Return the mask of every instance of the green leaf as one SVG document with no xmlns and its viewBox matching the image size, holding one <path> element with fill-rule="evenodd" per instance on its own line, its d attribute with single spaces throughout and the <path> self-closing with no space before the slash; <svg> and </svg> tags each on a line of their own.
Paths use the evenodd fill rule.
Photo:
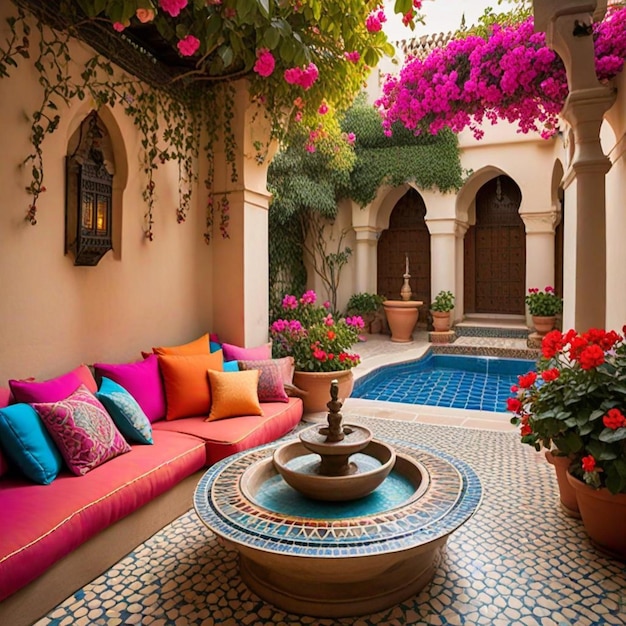
<svg viewBox="0 0 626 626">
<path fill-rule="evenodd" d="M 268 48 L 272 50 L 276 48 L 280 41 L 280 33 L 277 28 L 273 27 L 269 27 L 265 32 L 263 38 L 263 44 Z"/>
<path fill-rule="evenodd" d="M 257 0 L 257 5 L 259 9 L 260 12 L 264 17 L 269 18 L 270 14 L 270 4 L 269 0 Z"/>
<path fill-rule="evenodd" d="M 607 428 L 603 429 L 599 436 L 599 440 L 607 443 L 611 443 L 622 440 L 626 439 L 626 427 L 622 427 L 615 430 Z"/>
<path fill-rule="evenodd" d="M 232 63 L 234 58 L 232 47 L 225 45 L 219 47 L 217 52 L 223 63 L 225 68 L 229 67 Z"/>
<path fill-rule="evenodd" d="M 412 9 L 412 0 L 396 0 L 394 6 L 394 12 L 397 13 L 405 14 Z"/>
</svg>

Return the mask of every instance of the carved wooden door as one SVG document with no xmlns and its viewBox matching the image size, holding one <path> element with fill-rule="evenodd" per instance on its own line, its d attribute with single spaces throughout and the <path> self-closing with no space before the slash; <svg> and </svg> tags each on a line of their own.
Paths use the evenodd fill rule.
<svg viewBox="0 0 626 626">
<path fill-rule="evenodd" d="M 431 299 L 430 286 L 430 236 L 425 221 L 426 207 L 420 194 L 411 188 L 398 202 L 391 214 L 389 228 L 381 233 L 377 250 L 377 292 L 391 299 L 399 299 L 405 271 L 406 253 L 409 258 L 410 285 L 412 290 L 412 299 L 420 300 L 425 303 L 420 309 L 419 323 L 426 323 Z"/>
<path fill-rule="evenodd" d="M 476 198 L 476 224 L 468 229 L 465 239 L 465 309 L 467 313 L 524 314 L 526 249 L 524 224 L 518 212 L 521 201 L 521 193 L 518 187 L 510 177 L 501 176 L 485 184 L 478 192 Z"/>
</svg>

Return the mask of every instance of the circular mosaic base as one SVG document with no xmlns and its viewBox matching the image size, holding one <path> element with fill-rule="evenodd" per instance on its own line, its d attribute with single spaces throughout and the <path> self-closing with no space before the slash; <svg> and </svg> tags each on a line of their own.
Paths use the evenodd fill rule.
<svg viewBox="0 0 626 626">
<path fill-rule="evenodd" d="M 482 491 L 478 477 L 466 463 L 428 447 L 389 439 L 381 439 L 394 447 L 400 459 L 404 457 L 421 464 L 422 481 L 414 496 L 395 508 L 371 515 L 357 514 L 339 519 L 309 517 L 305 510 L 298 516 L 265 509 L 246 496 L 240 485 L 241 478 L 249 467 L 270 457 L 280 444 L 273 444 L 235 455 L 212 466 L 200 480 L 194 496 L 194 507 L 205 524 L 239 551 L 242 577 L 258 595 L 286 610 L 309 615 L 335 617 L 367 613 L 389 607 L 412 595 L 429 582 L 448 535 L 470 518 L 480 503 Z"/>
</svg>

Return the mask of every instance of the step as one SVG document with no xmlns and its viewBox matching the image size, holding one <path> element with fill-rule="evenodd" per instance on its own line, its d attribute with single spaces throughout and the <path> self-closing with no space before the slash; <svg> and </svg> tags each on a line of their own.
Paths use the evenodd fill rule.
<svg viewBox="0 0 626 626">
<path fill-rule="evenodd" d="M 524 316 L 510 315 L 484 315 L 474 314 L 466 317 L 462 321 L 455 324 L 454 329 L 456 332 L 457 336 L 478 337 L 507 338 L 511 338 L 526 339 L 530 331 L 526 324 Z"/>
</svg>

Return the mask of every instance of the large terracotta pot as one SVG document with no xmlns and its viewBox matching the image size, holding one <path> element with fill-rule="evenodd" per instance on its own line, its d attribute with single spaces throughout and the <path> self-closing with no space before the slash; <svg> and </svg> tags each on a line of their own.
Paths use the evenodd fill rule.
<svg viewBox="0 0 626 626">
<path fill-rule="evenodd" d="M 544 335 L 554 329 L 556 320 L 556 316 L 540 316 L 532 315 L 532 319 L 535 330 L 539 335 Z"/>
<path fill-rule="evenodd" d="M 546 451 L 545 456 L 548 462 L 554 466 L 559 490 L 559 494 L 561 507 L 564 513 L 570 517 L 577 518 L 581 518 L 576 497 L 576 492 L 570 484 L 567 478 L 567 471 L 571 462 L 569 457 L 555 455 L 550 451 Z"/>
<path fill-rule="evenodd" d="M 352 370 L 342 370 L 344 371 L 322 372 L 312 372 L 294 371 L 293 384 L 307 393 L 302 399 L 304 406 L 304 412 L 307 413 L 327 411 L 327 404 L 330 400 L 330 389 L 331 381 L 337 379 L 339 388 L 338 397 L 341 401 L 350 396 L 354 385 L 354 378 Z"/>
<path fill-rule="evenodd" d="M 388 324 L 391 331 L 391 342 L 407 343 L 413 341 L 413 331 L 418 320 L 419 314 L 419 307 L 424 303 L 420 301 L 402 300 L 385 300 L 383 305 Z"/>
<path fill-rule="evenodd" d="M 567 473 L 567 478 L 571 486 L 575 489 L 579 508 L 584 527 L 592 542 L 601 550 L 611 556 L 626 561 L 626 494 L 612 494 L 607 488 L 595 489 Z"/>
<path fill-rule="evenodd" d="M 450 330 L 450 311 L 432 311 L 431 309 L 431 314 L 433 322 L 434 332 L 446 332 Z"/>
</svg>

